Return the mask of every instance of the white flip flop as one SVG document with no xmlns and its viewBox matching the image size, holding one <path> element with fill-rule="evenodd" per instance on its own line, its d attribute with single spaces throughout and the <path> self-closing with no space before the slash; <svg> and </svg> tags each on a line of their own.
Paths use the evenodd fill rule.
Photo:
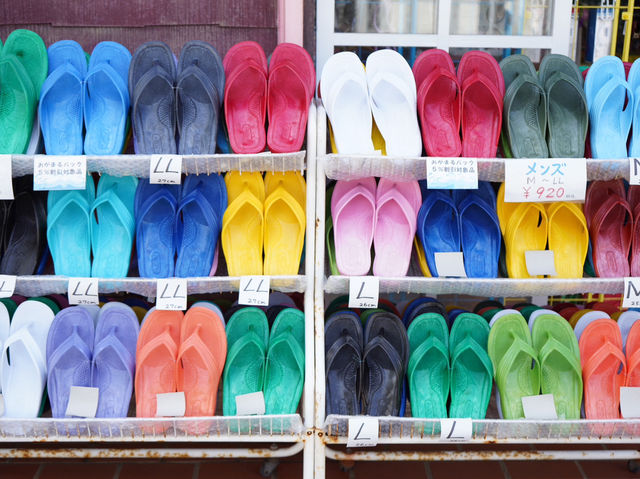
<svg viewBox="0 0 640 479">
<path fill-rule="evenodd" d="M 579 319 L 574 328 L 574 332 L 579 342 L 581 335 L 589 324 L 594 321 L 598 319 L 610 319 L 610 315 L 606 312 L 593 310 L 585 314 Z"/>
<path fill-rule="evenodd" d="M 623 343 L 623 352 L 627 353 L 626 352 L 626 343 L 628 335 L 634 323 L 638 320 L 640 320 L 640 311 L 629 310 L 622 313 L 618 318 L 617 323 L 619 328 L 621 332 Z"/>
</svg>

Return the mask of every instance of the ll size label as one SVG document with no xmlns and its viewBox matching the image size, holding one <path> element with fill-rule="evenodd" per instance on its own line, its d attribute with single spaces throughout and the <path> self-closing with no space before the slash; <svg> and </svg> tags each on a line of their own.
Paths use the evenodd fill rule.
<svg viewBox="0 0 640 479">
<path fill-rule="evenodd" d="M 67 190 L 82 190 L 86 188 L 87 172 L 86 156 L 35 155 L 34 160 L 34 191 Z"/>
<path fill-rule="evenodd" d="M 187 302 L 187 278 L 165 278 L 163 279 L 158 279 L 157 284 L 156 307 L 159 310 L 186 310 Z"/>
<path fill-rule="evenodd" d="M 368 309 L 377 308 L 379 297 L 379 278 L 374 276 L 364 276 L 360 277 L 349 277 L 349 307 L 352 308 Z"/>
<path fill-rule="evenodd" d="M 93 304 L 95 305 L 99 304 L 99 291 L 98 278 L 70 278 L 68 284 L 68 296 L 69 304 L 74 305 L 89 305 Z"/>
<path fill-rule="evenodd" d="M 270 276 L 244 276 L 240 278 L 239 295 L 238 302 L 240 305 L 255 306 L 269 306 Z"/>
<path fill-rule="evenodd" d="M 585 198 L 587 178 L 585 158 L 570 158 L 564 159 L 552 158 L 550 159 L 510 159 L 505 162 L 505 202 L 547 202 L 570 201 L 583 201 Z"/>
<path fill-rule="evenodd" d="M 150 184 L 175 184 L 179 185 L 181 183 L 182 169 L 182 155 L 159 154 L 151 155 L 149 176 L 150 180 Z"/>
</svg>

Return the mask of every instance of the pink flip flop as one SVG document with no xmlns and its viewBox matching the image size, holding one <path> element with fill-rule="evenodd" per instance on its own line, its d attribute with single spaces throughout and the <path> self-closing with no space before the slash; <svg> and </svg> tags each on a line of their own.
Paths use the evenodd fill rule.
<svg viewBox="0 0 640 479">
<path fill-rule="evenodd" d="M 376 206 L 376 185 L 375 178 L 369 177 L 363 179 L 348 181 L 337 181 L 333 193 L 331 201 L 331 212 L 333 224 L 336 261 L 339 272 L 343 275 L 355 276 L 368 274 L 371 264 L 371 247 L 374 231 L 374 222 Z"/>
<path fill-rule="evenodd" d="M 475 73 L 482 73 L 497 88 L 500 97 L 504 97 L 505 91 L 504 77 L 499 65 L 493 56 L 484 51 L 470 51 L 463 55 L 458 66 L 457 74 L 460 85 L 463 85 L 468 78 Z"/>
<path fill-rule="evenodd" d="M 450 56 L 446 51 L 438 49 L 429 49 L 420 54 L 415 61 L 412 69 L 416 82 L 417 87 L 420 88 L 421 85 L 430 73 L 439 68 L 452 73 L 455 74 L 455 70 L 453 62 Z"/>
</svg>

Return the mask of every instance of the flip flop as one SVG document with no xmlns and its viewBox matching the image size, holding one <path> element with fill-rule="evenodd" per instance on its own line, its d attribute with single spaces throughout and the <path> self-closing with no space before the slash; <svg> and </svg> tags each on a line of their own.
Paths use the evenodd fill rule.
<svg viewBox="0 0 640 479">
<path fill-rule="evenodd" d="M 582 371 L 580 363 L 580 351 L 577 340 L 570 325 L 565 319 L 554 313 L 539 315 L 532 327 L 532 339 L 534 348 L 538 353 L 541 375 L 541 394 L 553 394 L 555 407 L 559 420 L 575 420 L 580 419 L 580 414 L 583 390 L 582 377 Z"/>
<path fill-rule="evenodd" d="M 266 198 L 264 204 L 264 275 L 294 275 L 298 273 L 303 248 L 306 225 L 306 184 L 302 175 L 298 172 L 290 172 L 284 173 L 266 172 L 264 180 Z"/>
<path fill-rule="evenodd" d="M 403 323 L 408 328 L 415 318 L 421 314 L 430 313 L 435 313 L 445 318 L 447 314 L 445 307 L 435 299 L 427 297 L 419 298 L 411 302 L 407 307 L 402 318 Z"/>
<path fill-rule="evenodd" d="M 497 206 L 497 199 L 496 194 L 491 183 L 487 181 L 478 181 L 478 189 L 461 189 L 451 190 L 451 195 L 457 205 L 467 196 L 472 194 L 484 201 L 495 213 Z"/>
<path fill-rule="evenodd" d="M 15 29 L 7 38 L 2 49 L 2 57 L 14 56 L 24 68 L 35 90 L 36 100 L 39 98 L 41 89 L 47 75 L 48 69 L 48 62 L 47 51 L 43 39 L 36 33 L 32 31 L 24 29 Z"/>
<path fill-rule="evenodd" d="M 489 326 L 492 327 L 496 323 L 498 319 L 504 316 L 510 315 L 514 315 L 521 316 L 524 320 L 524 316 L 518 310 L 511 308 L 507 308 L 501 309 L 494 310 L 489 322 Z M 488 313 L 492 310 L 488 310 L 486 313 Z"/>
<path fill-rule="evenodd" d="M 439 69 L 451 72 L 455 74 L 455 69 L 452 58 L 447 51 L 435 48 L 423 51 L 415 60 L 413 64 L 412 70 L 417 88 L 419 89 L 423 83 L 432 72 Z"/>
<path fill-rule="evenodd" d="M 528 56 L 520 54 L 515 54 L 503 58 L 499 63 L 504 79 L 505 91 L 507 90 L 513 81 L 519 77 L 528 75 L 536 78 L 538 75 L 532 62 Z"/>
<path fill-rule="evenodd" d="M 634 61 L 628 73 L 627 81 L 631 90 L 634 94 L 632 129 L 629 145 L 629 157 L 640 157 L 640 91 L 637 90 L 640 88 L 640 62 Z"/>
<path fill-rule="evenodd" d="M 505 236 L 507 224 L 508 224 L 509 220 L 520 203 L 510 202 L 505 202 L 505 184 L 504 182 L 500 184 L 497 196 L 496 211 L 498 217 L 501 230 L 503 236 Z"/>
<path fill-rule="evenodd" d="M 487 343 L 490 329 L 486 321 L 482 317 L 472 313 L 462 312 L 455 318 L 449 338 L 449 350 L 451 357 L 451 403 L 449 407 L 449 417 L 460 418 L 484 419 L 492 392 L 493 374 L 493 366 L 487 351 Z"/>
<path fill-rule="evenodd" d="M 474 307 L 473 312 L 475 314 L 481 315 L 484 309 L 487 308 L 495 309 L 496 308 L 502 309 L 505 306 L 500 301 L 494 300 L 485 300 L 480 302 Z"/>
<path fill-rule="evenodd" d="M 176 244 L 177 256 L 175 266 L 175 275 L 181 277 L 201 277 L 209 275 L 213 261 L 216 247 L 223 224 L 222 218 L 227 206 L 227 193 L 224 179 L 219 175 L 214 173 L 209 175 L 188 175 L 182 186 L 180 200 L 176 215 Z"/>
<path fill-rule="evenodd" d="M 623 338 L 623 344 L 626 349 L 627 374 L 625 386 L 630 387 L 640 387 L 640 323 L 633 322 L 633 325 L 628 332 L 628 336 Z"/>
<path fill-rule="evenodd" d="M 621 333 L 623 348 L 623 352 L 627 353 L 626 352 L 626 345 L 628 336 L 631 329 L 637 320 L 640 320 L 640 311 L 630 310 L 623 312 L 618 316 L 617 323 Z"/>
<path fill-rule="evenodd" d="M 180 311 L 161 311 L 154 308 L 150 309 L 142 323 L 136 347 L 136 362 L 135 383 L 136 417 L 156 417 L 156 394 L 176 392 L 176 361 L 180 342 L 181 326 L 184 314 Z"/>
<path fill-rule="evenodd" d="M 341 180 L 336 183 L 331 201 L 331 214 L 333 221 L 333 225 L 337 267 L 342 275 L 365 275 L 369 272 L 371 264 L 371 244 L 374 236 L 376 183 L 373 177 L 363 178 L 363 179 L 348 181 Z"/>
<path fill-rule="evenodd" d="M 417 214 L 421 204 L 421 197 L 420 188 L 417 181 L 399 182 L 381 178 L 376 191 L 376 208 L 373 241 L 375 252 L 375 256 L 373 264 L 373 274 L 377 276 L 396 277 L 406 276 L 411 258 L 412 242 L 416 232 L 416 224 Z"/>
<path fill-rule="evenodd" d="M 425 253 L 422 245 L 418 237 L 419 236 L 415 236 L 413 242 L 419 267 L 422 274 L 426 277 L 432 277 L 431 273 L 428 266 Z"/>
<path fill-rule="evenodd" d="M 136 358 L 136 348 L 140 327 L 136 314 L 130 306 L 116 302 L 110 302 L 101 308 L 98 316 L 93 347 L 93 354 L 91 378 L 91 386 L 99 388 L 100 393 L 96 417 L 127 417 L 134 385 Z"/>
<path fill-rule="evenodd" d="M 262 258 L 264 226 L 263 204 L 265 199 L 265 189 L 262 175 L 258 172 L 250 172 L 241 173 L 232 171 L 225 174 L 225 181 L 228 199 L 228 207 L 224 213 L 222 225 L 221 242 L 228 269 L 229 275 L 233 276 L 250 275 L 260 275 L 263 271 L 263 262 Z"/>
<path fill-rule="evenodd" d="M 537 318 L 538 317 L 544 315 L 555 315 L 562 318 L 562 316 L 558 312 L 548 309 L 539 308 L 534 311 L 532 311 L 527 320 L 529 327 L 530 331 L 533 331 L 533 326 Z"/>
<path fill-rule="evenodd" d="M 585 415 L 587 419 L 616 419 L 620 417 L 619 405 L 620 399 L 620 387 L 625 386 L 627 371 L 626 359 L 622 351 L 622 339 L 616 323 L 610 319 L 599 319 L 588 325 L 579 339 L 580 357 L 583 374 Z"/>
<path fill-rule="evenodd" d="M 555 270 L 558 278 L 582 278 L 584 265 L 589 243 L 589 234 L 585 217 L 580 207 L 573 203 L 565 202 L 558 202 L 550 204 L 547 209 L 548 221 L 548 249 L 554 251 Z"/>
<path fill-rule="evenodd" d="M 2 81 L 0 92 L 0 128 L 4 133 L 0 137 L 0 154 L 21 154 L 25 152 L 28 146 L 31 135 L 37 99 L 37 94 L 25 69 L 16 57 L 3 55 L 0 59 L 0 77 Z"/>
<path fill-rule="evenodd" d="M 584 212 L 587 223 L 590 229 L 592 219 L 595 215 L 596 212 L 609 197 L 614 195 L 619 197 L 622 199 L 626 198 L 624 181 L 621 179 L 615 179 L 613 180 L 604 181 L 600 180 L 591 182 L 587 188 L 584 206 Z"/>
<path fill-rule="evenodd" d="M 640 205 L 637 205 L 633 210 L 633 228 L 631 250 L 630 272 L 631 276 L 640 276 Z"/>
<path fill-rule="evenodd" d="M 594 310 L 587 310 L 584 314 L 580 315 L 577 321 L 573 325 L 574 333 L 578 341 L 580 340 L 581 336 L 588 325 L 597 320 L 602 319 L 610 319 L 609 315 L 606 312 Z"/>
<path fill-rule="evenodd" d="M 508 273 L 510 278 L 530 278 L 525 259 L 525 252 L 531 250 L 545 250 L 547 242 L 547 214 L 544 206 L 538 203 L 520 203 L 509 219 L 506 229 L 505 241 L 506 251 L 506 261 Z"/>
<path fill-rule="evenodd" d="M 95 200 L 90 211 L 91 222 L 90 229 L 93 257 L 91 276 L 103 278 L 119 278 L 126 277 L 128 272 L 135 229 L 134 208 L 134 200 L 138 182 L 136 177 L 116 177 L 104 174 L 99 179 Z"/>
<path fill-rule="evenodd" d="M 83 115 L 82 111 L 83 93 L 83 84 L 87 71 L 87 63 L 82 48 L 77 42 L 70 40 L 64 40 L 52 44 L 48 49 L 48 55 L 49 73 L 43 85 L 38 110 L 38 114 L 46 152 L 55 155 L 81 155 L 83 151 Z"/>
<path fill-rule="evenodd" d="M 116 155 L 122 152 L 126 137 L 126 129 L 129 116 L 130 99 L 127 84 L 129 69 L 132 57 L 127 48 L 116 42 L 105 41 L 98 43 L 92 52 L 84 85 L 83 109 L 85 128 L 84 150 L 87 155 Z"/>
<path fill-rule="evenodd" d="M 610 196 L 597 210 L 593 217 L 589 228 L 591 243 L 593 250 L 593 261 L 595 270 L 598 277 L 629 277 L 630 271 L 628 258 L 631 246 L 631 237 L 633 230 L 633 215 L 629 208 L 628 204 L 623 198 L 616 196 Z"/>
<path fill-rule="evenodd" d="M 457 209 L 455 204 L 450 196 L 440 191 L 432 190 L 423 202 L 418 213 L 417 224 L 417 234 L 422 244 L 429 269 L 434 278 L 439 276 L 435 262 L 435 252 L 460 252 L 460 228 Z"/>
</svg>

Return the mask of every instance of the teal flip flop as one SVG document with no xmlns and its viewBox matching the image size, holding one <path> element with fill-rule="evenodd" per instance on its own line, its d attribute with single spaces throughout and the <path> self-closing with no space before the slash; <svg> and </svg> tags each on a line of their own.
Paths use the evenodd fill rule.
<svg viewBox="0 0 640 479">
<path fill-rule="evenodd" d="M 48 59 L 46 47 L 42 38 L 36 33 L 32 31 L 23 29 L 15 29 L 7 38 L 2 49 L 2 57 L 14 57 L 20 62 L 28 76 L 34 88 L 36 99 L 39 98 L 41 89 L 48 72 Z"/>
<path fill-rule="evenodd" d="M 270 339 L 272 341 L 281 335 L 289 333 L 294 337 L 296 341 L 304 347 L 305 335 L 305 328 L 304 313 L 298 309 L 292 308 L 286 308 L 279 312 L 276 317 L 271 328 Z"/>
<path fill-rule="evenodd" d="M 293 334 L 285 331 L 270 339 L 267 353 L 264 380 L 264 394 L 266 414 L 292 414 L 296 412 L 302 393 L 304 382 L 305 359 L 304 344 Z"/>
<path fill-rule="evenodd" d="M 261 309 L 254 307 L 244 307 L 235 311 L 229 320 L 226 327 L 227 343 L 229 347 L 245 335 L 250 332 L 258 335 L 260 342 L 266 346 L 269 341 L 269 327 L 268 320 L 265 313 Z"/>
<path fill-rule="evenodd" d="M 0 154 L 23 154 L 29 145 L 37 100 L 36 92 L 28 75 L 21 63 L 13 56 L 0 56 L 0 130 L 2 134 L 0 138 Z"/>
</svg>

